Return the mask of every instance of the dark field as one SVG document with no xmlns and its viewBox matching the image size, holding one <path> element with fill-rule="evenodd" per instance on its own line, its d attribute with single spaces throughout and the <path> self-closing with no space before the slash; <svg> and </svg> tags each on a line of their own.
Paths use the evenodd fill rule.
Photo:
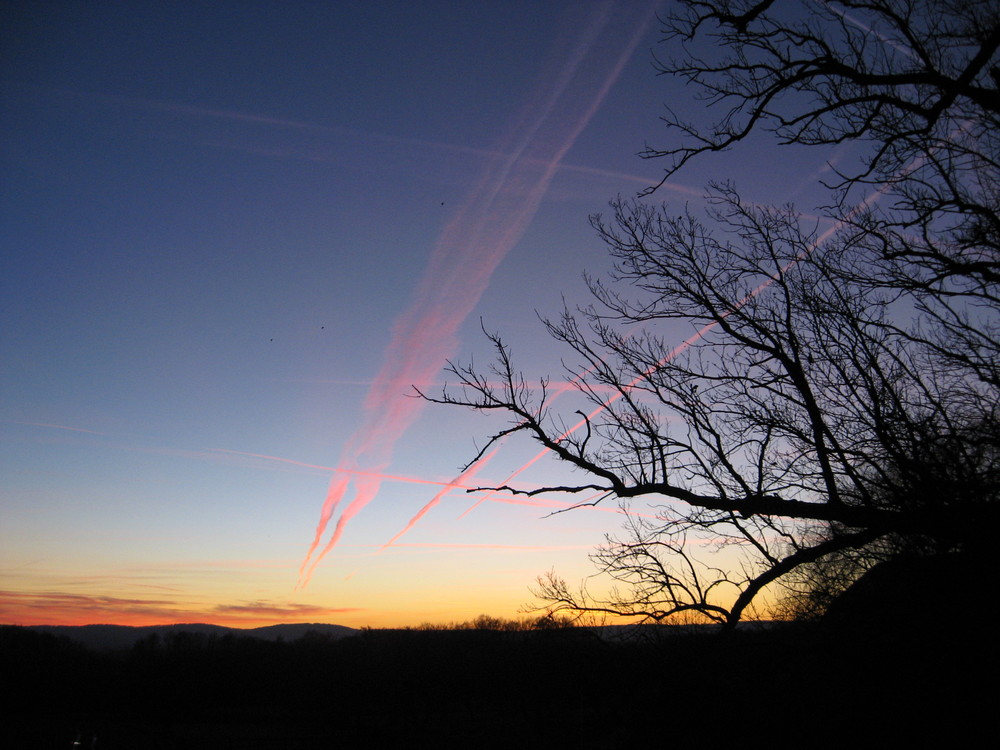
<svg viewBox="0 0 1000 750">
<path fill-rule="evenodd" d="M 920 737 L 924 747 L 994 734 L 996 652 L 987 642 L 987 628 L 923 624 L 890 632 L 793 626 L 721 636 L 707 633 L 662 635 L 642 642 L 609 643 L 584 629 L 520 632 L 476 630 L 424 631 L 362 631 L 345 638 L 314 632 L 291 642 L 187 632 L 148 637 L 127 649 L 98 652 L 51 634 L 7 626 L 0 628 L 0 664 L 5 685 L 3 747 L 68 750 L 78 737 L 82 748 L 256 748 L 482 747 L 611 748 L 697 746 L 825 747 L 844 743 L 866 747 L 895 747 L 906 737 Z"/>
</svg>

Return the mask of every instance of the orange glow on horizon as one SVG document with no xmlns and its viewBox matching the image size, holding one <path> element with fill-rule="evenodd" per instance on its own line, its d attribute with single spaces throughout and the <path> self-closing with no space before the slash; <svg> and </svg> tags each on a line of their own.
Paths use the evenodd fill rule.
<svg viewBox="0 0 1000 750">
<path fill-rule="evenodd" d="M 70 625 L 111 624 L 136 626 L 174 624 L 204 623 L 233 627 L 250 627 L 299 622 L 335 621 L 345 615 L 354 615 L 365 611 L 359 608 L 329 608 L 296 603 L 250 602 L 238 604 L 221 604 L 210 607 L 199 606 L 195 603 L 169 599 L 146 599 L 54 592 L 28 593 L 0 591 L 0 622 L 21 625 Z"/>
</svg>

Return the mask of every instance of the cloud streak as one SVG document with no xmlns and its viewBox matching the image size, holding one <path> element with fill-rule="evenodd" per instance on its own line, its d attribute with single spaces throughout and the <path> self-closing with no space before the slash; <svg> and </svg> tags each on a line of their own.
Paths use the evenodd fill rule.
<svg viewBox="0 0 1000 750">
<path fill-rule="evenodd" d="M 107 436 L 107 433 L 82 428 L 63 425 L 48 423 L 27 422 L 4 420 L 9 424 L 15 424 L 24 426 L 41 427 L 90 434 L 103 436 Z"/>
<path fill-rule="evenodd" d="M 410 307 L 396 319 L 382 365 L 364 401 L 364 420 L 349 440 L 337 465 L 340 469 L 382 472 L 391 460 L 395 443 L 417 418 L 424 402 L 401 395 L 397 382 L 430 382 L 457 348 L 458 329 L 477 304 L 495 269 L 521 236 L 533 217 L 561 160 L 602 103 L 652 19 L 654 5 L 641 9 L 606 5 L 579 25 L 575 19 L 566 19 L 574 38 L 568 49 L 543 69 L 542 82 L 523 110 L 519 122 L 496 150 L 509 156 L 490 158 L 477 184 L 441 233 Z M 317 564 L 339 543 L 348 522 L 378 494 L 379 481 L 376 477 L 339 474 L 331 482 L 313 538 L 300 569 L 299 587 L 307 585 Z M 615 32 L 626 37 L 612 63 L 594 51 Z M 330 521 L 353 487 L 353 495 L 339 516 L 329 540 L 321 546 Z"/>
<path fill-rule="evenodd" d="M 331 608 L 293 602 L 253 601 L 212 605 L 204 607 L 174 599 L 131 598 L 50 590 L 39 592 L 0 591 L 0 621 L 12 623 L 63 625 L 78 625 L 108 622 L 133 625 L 178 624 L 209 621 L 215 624 L 240 625 L 297 621 L 314 621 L 319 618 L 364 610 L 350 607 Z"/>
</svg>

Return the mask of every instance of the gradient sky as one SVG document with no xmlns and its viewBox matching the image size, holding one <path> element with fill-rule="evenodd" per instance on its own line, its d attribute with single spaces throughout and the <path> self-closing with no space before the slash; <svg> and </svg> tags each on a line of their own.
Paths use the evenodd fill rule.
<svg viewBox="0 0 1000 750">
<path fill-rule="evenodd" d="M 635 156 L 646 143 L 663 147 L 670 137 L 658 120 L 665 102 L 696 120 L 710 116 L 682 83 L 654 75 L 658 2 L 574 2 L 177 2 L 13 2 L 0 11 L 0 255 L 0 622 L 35 624 L 209 622 L 242 626 L 298 621 L 383 626 L 467 619 L 480 613 L 516 617 L 536 576 L 552 569 L 575 582 L 591 573 L 587 552 L 622 525 L 614 505 L 547 516 L 573 498 L 553 496 L 526 503 L 479 497 L 449 486 L 496 421 L 407 397 L 411 385 L 439 391 L 446 357 L 489 362 L 480 324 L 504 334 L 525 373 L 562 379 L 559 355 L 537 321 L 569 302 L 587 302 L 582 271 L 601 273 L 610 264 L 586 217 L 658 180 L 663 166 Z M 815 179 L 837 153 L 781 151 L 763 137 L 732 153 L 704 159 L 652 198 L 697 210 L 706 181 L 731 178 L 754 201 L 816 205 Z M 501 482 L 535 455 L 533 446 L 514 441 L 458 484 Z M 543 459 L 516 478 L 526 487 L 565 478 L 565 470 Z"/>
</svg>

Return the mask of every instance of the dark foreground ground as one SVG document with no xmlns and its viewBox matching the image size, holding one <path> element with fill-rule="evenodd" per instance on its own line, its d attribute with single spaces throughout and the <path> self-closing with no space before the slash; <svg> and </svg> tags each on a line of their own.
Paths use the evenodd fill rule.
<svg viewBox="0 0 1000 750">
<path fill-rule="evenodd" d="M 718 747 L 895 747 L 917 736 L 921 746 L 948 746 L 996 735 L 996 650 L 987 627 L 922 624 L 888 631 L 793 627 L 729 635 L 675 635 L 646 642 L 609 644 L 580 629 L 513 633 L 486 631 L 363 631 L 347 639 L 315 634 L 290 642 L 184 633 L 147 639 L 124 651 L 96 652 L 52 635 L 9 626 L 0 627 L 0 677 L 5 687 L 0 742 L 2 747 L 69 750 L 78 737 L 82 748 L 143 750 L 164 748 L 249 749 L 423 747 L 617 748 Z"/>
</svg>

